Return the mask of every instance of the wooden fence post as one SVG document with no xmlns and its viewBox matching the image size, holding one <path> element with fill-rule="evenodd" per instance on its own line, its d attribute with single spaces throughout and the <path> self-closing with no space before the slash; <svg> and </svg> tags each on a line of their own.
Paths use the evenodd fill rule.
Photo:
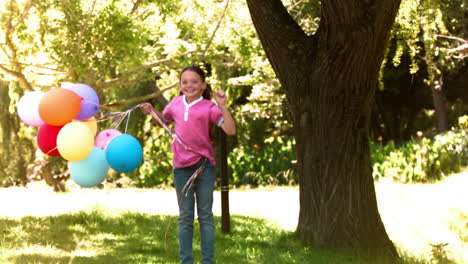
<svg viewBox="0 0 468 264">
<path fill-rule="evenodd" d="M 223 233 L 230 233 L 230 223 L 229 200 L 229 179 L 227 163 L 228 152 L 227 149 L 227 137 L 225 133 L 221 129 L 217 129 L 218 132 L 216 136 L 219 149 L 219 156 L 220 180 L 221 205 L 221 229 Z"/>
</svg>

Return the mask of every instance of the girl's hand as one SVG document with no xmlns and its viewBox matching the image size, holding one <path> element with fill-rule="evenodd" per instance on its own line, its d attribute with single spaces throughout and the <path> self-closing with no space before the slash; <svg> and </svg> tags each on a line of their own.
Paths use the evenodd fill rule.
<svg viewBox="0 0 468 264">
<path fill-rule="evenodd" d="M 226 103 L 227 96 L 226 95 L 223 90 L 219 90 L 213 93 L 215 100 L 216 101 L 218 105 L 225 105 Z"/>
<path fill-rule="evenodd" d="M 143 103 L 139 105 L 140 110 L 141 109 L 143 113 L 148 115 L 148 114 L 152 113 L 150 112 L 155 110 L 154 109 L 150 103 Z"/>
</svg>

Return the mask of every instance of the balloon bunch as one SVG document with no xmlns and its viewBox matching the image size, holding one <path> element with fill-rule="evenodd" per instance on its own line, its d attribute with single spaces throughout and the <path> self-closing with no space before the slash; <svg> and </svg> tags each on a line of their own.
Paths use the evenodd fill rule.
<svg viewBox="0 0 468 264">
<path fill-rule="evenodd" d="M 60 156 L 69 161 L 70 174 L 75 183 L 83 187 L 93 187 L 102 183 L 107 175 L 109 167 L 118 172 L 125 173 L 133 171 L 141 164 L 143 155 L 142 148 L 138 140 L 132 136 L 121 132 L 115 129 L 105 129 L 96 136 L 97 130 L 97 122 L 107 119 L 98 120 L 94 117 L 101 107 L 97 94 L 90 86 L 80 83 L 64 83 L 61 87 L 52 89 L 47 92 L 33 91 L 25 93 L 20 99 L 17 105 L 17 111 L 21 120 L 30 126 L 39 127 L 37 135 L 37 143 L 40 150 L 45 154 L 51 156 Z M 112 118 L 118 119 L 118 125 L 135 107 L 124 112 L 113 113 Z"/>
</svg>

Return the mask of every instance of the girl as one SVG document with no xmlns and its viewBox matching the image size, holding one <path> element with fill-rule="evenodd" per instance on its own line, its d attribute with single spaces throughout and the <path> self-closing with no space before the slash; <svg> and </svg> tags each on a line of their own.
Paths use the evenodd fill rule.
<svg viewBox="0 0 468 264">
<path fill-rule="evenodd" d="M 183 264 L 194 263 L 192 252 L 194 210 L 195 200 L 197 205 L 197 214 L 200 227 L 200 232 L 202 259 L 202 264 L 214 263 L 214 242 L 215 230 L 212 210 L 215 175 L 215 167 L 214 151 L 211 144 L 210 129 L 212 124 L 218 125 L 229 135 L 234 135 L 236 131 L 235 123 L 226 105 L 226 94 L 221 90 L 213 93 L 217 105 L 210 101 L 204 71 L 196 66 L 189 66 L 180 73 L 179 83 L 181 95 L 174 98 L 164 109 L 162 115 L 156 112 L 150 103 L 141 104 L 140 107 L 145 114 L 155 113 L 166 121 L 175 121 L 175 132 L 177 139 L 172 143 L 174 174 L 174 182 L 176 190 L 179 208 L 178 228 L 179 248 L 179 256 Z M 187 183 L 192 176 L 201 171 L 193 184 Z"/>
</svg>

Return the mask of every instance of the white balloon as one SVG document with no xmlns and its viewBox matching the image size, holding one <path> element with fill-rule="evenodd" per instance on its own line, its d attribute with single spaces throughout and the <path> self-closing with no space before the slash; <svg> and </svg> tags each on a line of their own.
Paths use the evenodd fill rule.
<svg viewBox="0 0 468 264">
<path fill-rule="evenodd" d="M 31 91 L 24 94 L 20 99 L 17 105 L 17 112 L 21 120 L 25 123 L 29 125 L 37 127 L 41 126 L 46 123 L 41 119 L 39 113 L 39 105 L 41 100 L 45 93 L 40 91 Z"/>
</svg>

